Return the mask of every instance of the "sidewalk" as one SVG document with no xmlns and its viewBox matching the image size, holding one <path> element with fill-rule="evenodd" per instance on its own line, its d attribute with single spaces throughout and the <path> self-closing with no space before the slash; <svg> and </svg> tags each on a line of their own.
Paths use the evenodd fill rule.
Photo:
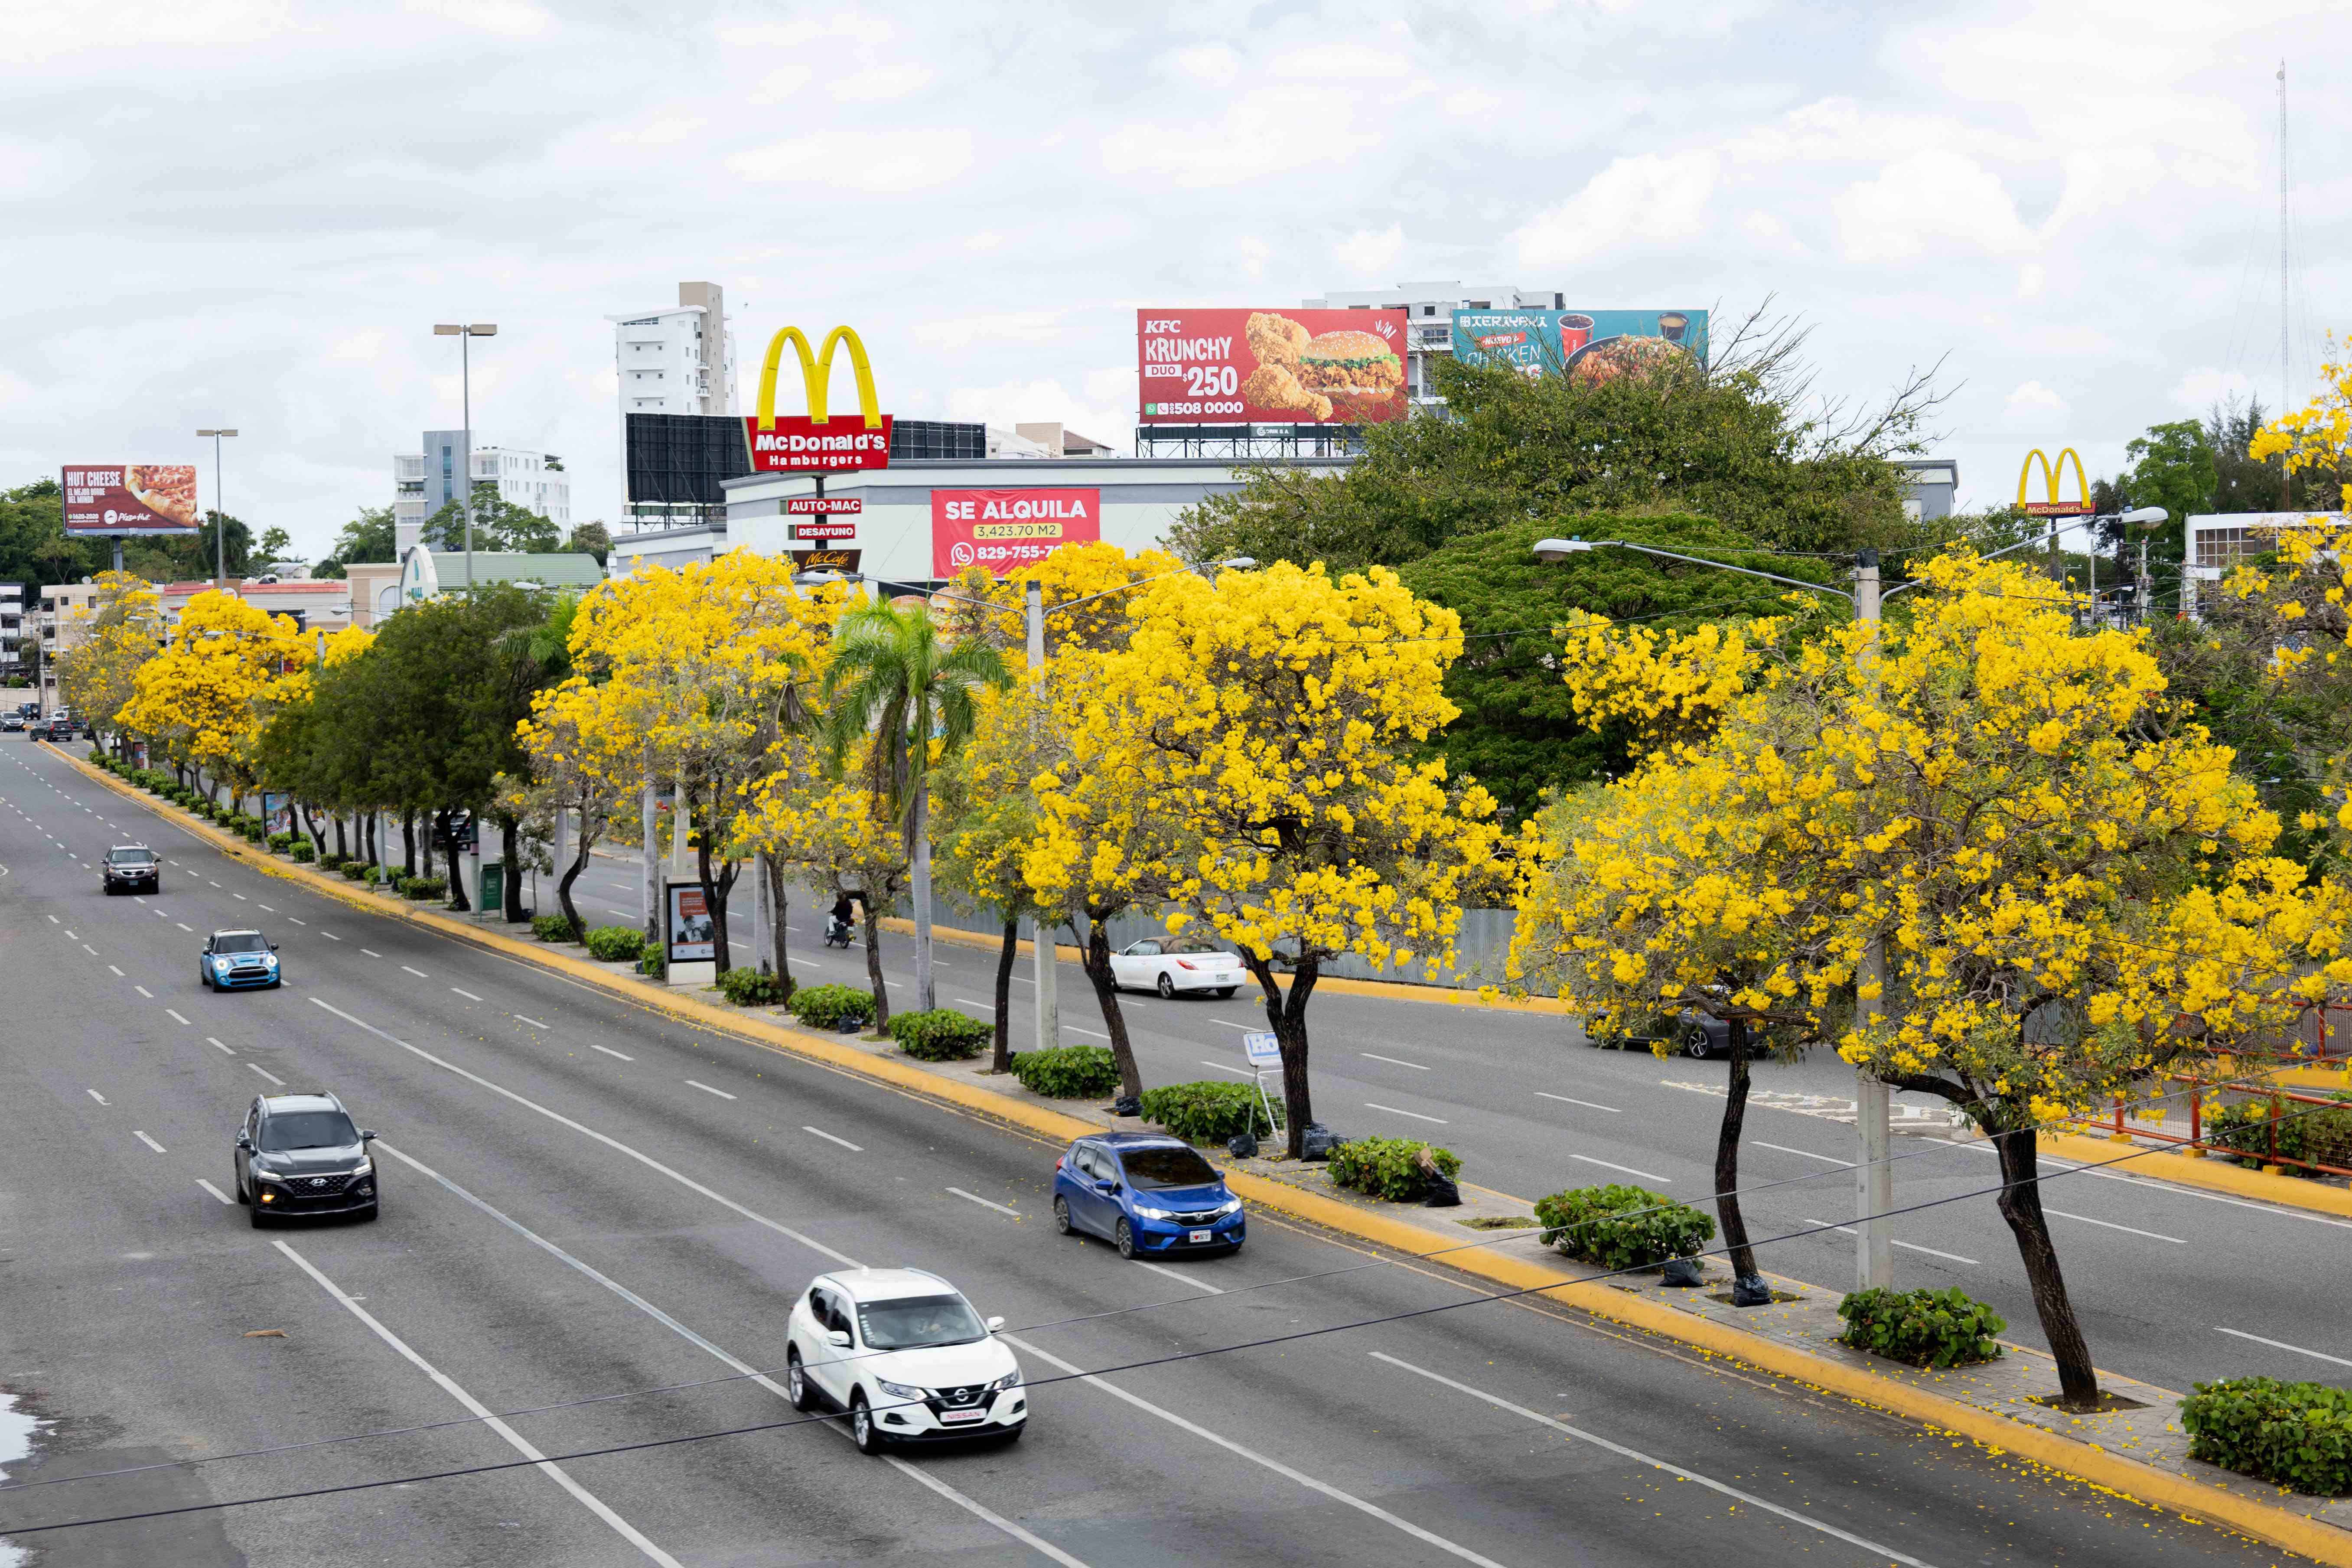
<svg viewBox="0 0 2352 1568">
<path fill-rule="evenodd" d="M 1913 1369 L 1838 1345 L 1837 1292 L 1773 1274 L 1774 1305 L 1737 1310 L 1728 1305 L 1729 1271 L 1720 1258 L 1706 1260 L 1706 1283 L 1695 1289 L 1666 1289 L 1654 1272 L 1607 1278 L 1542 1246 L 1534 1232 L 1475 1231 L 1460 1220 L 1532 1213 L 1528 1200 L 1465 1184 L 1463 1207 L 1441 1211 L 1384 1203 L 1332 1187 L 1326 1168 L 1265 1157 L 1228 1163 L 1230 1185 L 1259 1206 L 1494 1281 L 1869 1405 L 2151 1504 L 2226 1525 L 2320 1562 L 2352 1568 L 2352 1501 L 2297 1495 L 2191 1459 L 2178 1418 L 2179 1393 L 2102 1372 L 2112 1409 L 2078 1416 L 2036 1402 L 2057 1394 L 2056 1372 L 2046 1355 L 2015 1345 L 1990 1365 L 1938 1373 Z M 709 992 L 676 989 L 522 935 L 495 917 L 466 917 L 421 907 L 291 863 L 174 810 L 173 819 L 229 855 L 329 897 L 392 915 L 595 984 L 617 995 L 763 1047 L 815 1060 L 978 1112 L 1057 1142 L 1119 1124 L 1104 1106 L 1045 1100 L 976 1062 L 921 1063 L 883 1039 L 817 1033 L 799 1026 L 780 1009 L 734 1009 Z M 2151 1153 L 2134 1165 L 2163 1162 L 2266 1184 L 2309 1186 L 2212 1162 Z M 2051 1139 L 2060 1158 L 2110 1159 L 2122 1150 L 2109 1142 Z M 170 808 L 131 785 L 68 754 L 90 777 L 163 813 Z"/>
</svg>

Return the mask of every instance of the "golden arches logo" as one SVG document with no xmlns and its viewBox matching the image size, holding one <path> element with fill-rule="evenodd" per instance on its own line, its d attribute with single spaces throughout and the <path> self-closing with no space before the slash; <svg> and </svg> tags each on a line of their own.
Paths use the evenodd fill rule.
<svg viewBox="0 0 2352 1568">
<path fill-rule="evenodd" d="M 2065 515 L 2086 514 L 2093 510 L 2085 471 L 2078 454 L 2072 447 L 2063 448 L 2054 464 L 2040 447 L 2030 451 L 2021 469 L 2017 502 L 2029 515 Z M 2078 500 L 2072 502 L 2060 500 L 2063 473 L 2070 461 L 2074 472 Z M 2029 500 L 2029 481 L 2037 464 L 2041 470 L 2046 500 Z"/>
<path fill-rule="evenodd" d="M 828 423 L 827 405 L 833 356 L 837 346 L 846 346 L 866 428 L 881 429 L 884 424 L 867 357 L 856 332 L 842 324 L 825 337 L 821 352 L 813 353 L 806 337 L 793 325 L 782 328 L 772 340 L 764 358 L 756 406 L 757 429 L 769 432 L 775 428 L 775 387 L 782 353 L 788 341 L 795 350 L 802 371 L 811 425 Z"/>
</svg>

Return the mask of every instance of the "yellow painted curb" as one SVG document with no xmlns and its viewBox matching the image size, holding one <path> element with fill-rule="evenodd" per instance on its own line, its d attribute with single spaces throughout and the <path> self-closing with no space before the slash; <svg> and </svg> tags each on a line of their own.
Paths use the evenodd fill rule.
<svg viewBox="0 0 2352 1568">
<path fill-rule="evenodd" d="M 2269 1075 L 2272 1081 L 2284 1087 L 2315 1089 L 2324 1090 L 2352 1090 L 2352 1066 L 2328 1066 L 2315 1063 L 2285 1068 Z"/>
<path fill-rule="evenodd" d="M 2166 1152 L 2144 1154 L 2122 1169 L 2133 1174 L 2326 1214 L 2352 1217 L 2352 1190 L 2242 1167 L 2221 1156 L 2198 1159 Z M 2060 1158 L 2091 1163 L 2112 1161 L 2128 1151 L 2112 1141 L 2063 1134 L 2049 1134 L 2040 1140 L 2041 1150 Z"/>
<path fill-rule="evenodd" d="M 1445 1252 L 1451 1267 L 1905 1416 L 2167 1510 L 2214 1521 L 2337 1568 L 2352 1568 L 2352 1533 L 2257 1497 L 2155 1468 L 2135 1459 L 1888 1377 L 1530 1261 L 1460 1247 L 1454 1238 L 1249 1173 L 1234 1171 L 1226 1179 L 1237 1193 L 1272 1209 L 1416 1257 Z M 502 953 L 565 973 L 630 1001 L 915 1093 L 948 1102 L 1061 1140 L 1101 1131 L 1094 1123 L 802 1032 L 625 979 L 587 962 L 421 910 L 391 905 L 325 876 L 249 853 L 251 847 L 192 819 L 180 825 L 273 876 L 303 883 L 352 906 L 395 915 Z M 60 750 L 58 754 L 100 782 L 153 808 L 145 792 Z M 2111 1158 L 2113 1145 L 2055 1138 L 2052 1144 L 2080 1145 Z M 2201 1173 L 2206 1163 L 2153 1154 Z"/>
<path fill-rule="evenodd" d="M 1365 980 L 1325 976 L 1318 979 L 1316 992 L 1368 996 L 1429 1004 L 1483 1006 L 1497 1010 L 1570 1016 L 1570 1009 L 1556 997 L 1485 998 L 1474 990 L 1432 984 Z M 1001 951 L 1002 936 L 934 925 L 933 938 L 961 945 Z M 899 933 L 912 933 L 913 922 L 908 919 L 892 916 L 883 918 L 883 928 Z M 1079 948 L 1056 943 L 1055 952 L 1063 961 L 1076 963 L 1084 962 Z M 1016 949 L 1023 955 L 1033 953 L 1034 942 L 1017 939 Z"/>
</svg>

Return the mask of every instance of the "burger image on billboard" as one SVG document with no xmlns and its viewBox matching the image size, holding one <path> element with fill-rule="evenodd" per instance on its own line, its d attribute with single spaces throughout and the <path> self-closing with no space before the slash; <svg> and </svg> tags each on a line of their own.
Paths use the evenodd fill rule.
<svg viewBox="0 0 2352 1568">
<path fill-rule="evenodd" d="M 1404 311 L 1322 309 L 1290 310 L 1215 309 L 1139 311 L 1139 416 L 1146 422 L 1370 423 L 1402 417 L 1404 369 L 1399 350 L 1406 330 Z"/>
</svg>

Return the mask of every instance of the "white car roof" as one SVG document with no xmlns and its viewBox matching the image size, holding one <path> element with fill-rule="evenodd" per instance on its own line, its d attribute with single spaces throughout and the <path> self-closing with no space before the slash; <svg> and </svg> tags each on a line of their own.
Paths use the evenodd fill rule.
<svg viewBox="0 0 2352 1568">
<path fill-rule="evenodd" d="M 868 1302 L 904 1298 L 961 1294 L 942 1278 L 925 1270 L 903 1268 L 866 1268 L 840 1269 L 824 1278 L 855 1300 Z"/>
</svg>

